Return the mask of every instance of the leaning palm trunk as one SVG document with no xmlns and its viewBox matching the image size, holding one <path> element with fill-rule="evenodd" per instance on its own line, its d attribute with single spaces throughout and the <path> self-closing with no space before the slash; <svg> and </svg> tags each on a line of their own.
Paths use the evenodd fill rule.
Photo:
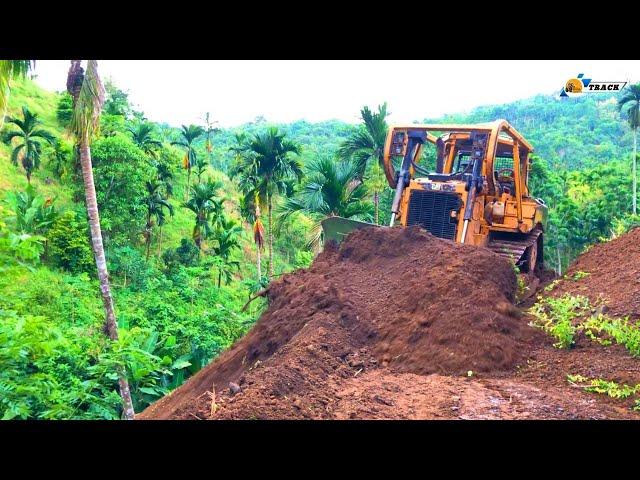
<svg viewBox="0 0 640 480">
<path fill-rule="evenodd" d="M 97 63 L 94 59 L 89 61 L 86 77 L 80 65 L 80 60 L 72 61 L 67 80 L 67 88 L 74 100 L 74 115 L 73 126 L 79 146 L 79 154 L 84 184 L 86 205 L 91 235 L 92 244 L 106 317 L 105 330 L 108 337 L 111 341 L 118 341 L 118 329 L 111 292 L 103 245 L 92 166 L 91 154 L 89 145 L 91 134 L 98 124 L 100 113 L 104 99 L 104 91 L 97 72 Z M 125 419 L 131 420 L 135 415 L 125 368 L 121 365 L 117 365 L 116 372 L 118 377 L 120 394 L 123 402 L 123 415 Z"/>
<path fill-rule="evenodd" d="M 113 299 L 111 294 L 107 268 L 103 245 L 92 167 L 91 156 L 87 138 L 83 138 L 80 143 L 80 155 L 85 192 L 85 198 L 91 234 L 92 243 L 98 274 L 100 288 L 106 315 L 106 332 L 111 341 L 118 341 L 118 329 L 114 309 Z M 124 419 L 133 419 L 135 415 L 129 386 L 123 366 L 117 366 L 120 393 L 123 400 Z"/>
</svg>

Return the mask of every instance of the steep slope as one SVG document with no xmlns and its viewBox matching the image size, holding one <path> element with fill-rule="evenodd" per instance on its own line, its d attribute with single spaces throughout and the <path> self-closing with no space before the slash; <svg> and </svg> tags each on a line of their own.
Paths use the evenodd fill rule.
<svg viewBox="0 0 640 480">
<path fill-rule="evenodd" d="M 640 228 L 636 228 L 625 234 L 608 242 L 594 245 L 584 253 L 576 259 L 566 274 L 564 279 L 553 289 L 551 295 L 558 297 L 568 293 L 574 295 L 583 295 L 589 298 L 592 305 L 604 304 L 608 310 L 608 314 L 617 317 L 628 316 L 634 320 L 640 320 Z"/>
</svg>

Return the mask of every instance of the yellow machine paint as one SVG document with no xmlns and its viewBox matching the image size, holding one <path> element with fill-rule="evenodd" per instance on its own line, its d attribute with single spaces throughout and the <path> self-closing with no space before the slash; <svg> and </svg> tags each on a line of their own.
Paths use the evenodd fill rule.
<svg viewBox="0 0 640 480">
<path fill-rule="evenodd" d="M 457 242 L 487 247 L 513 259 L 527 270 L 541 263 L 542 230 L 547 210 L 543 202 L 530 196 L 528 185 L 529 169 L 533 147 L 505 120 L 485 124 L 419 125 L 392 126 L 388 132 L 384 154 L 384 168 L 389 185 L 396 190 L 397 200 L 392 209 L 392 226 L 398 221 L 401 226 L 420 224 L 434 235 L 452 239 Z M 428 141 L 436 146 L 436 173 L 416 177 L 422 150 Z M 394 159 L 400 159 L 402 165 L 399 171 L 394 167 Z M 408 170 L 403 176 L 403 165 Z M 403 177 L 404 185 L 398 185 Z"/>
<path fill-rule="evenodd" d="M 524 271 L 531 271 L 542 266 L 543 225 L 546 221 L 547 209 L 543 200 L 531 198 L 528 186 L 529 170 L 533 148 L 505 119 L 490 123 L 476 124 L 427 124 L 397 125 L 389 128 L 384 151 L 384 170 L 390 186 L 395 190 L 391 226 L 420 225 L 434 235 L 457 242 L 488 248 L 511 259 Z M 340 241 L 349 230 L 343 219 L 329 219 L 322 223 L 328 238 Z M 429 143 L 434 144 L 436 152 L 436 172 L 426 172 L 419 163 L 423 149 Z M 367 224 L 355 221 L 352 228 L 361 228 Z"/>
</svg>

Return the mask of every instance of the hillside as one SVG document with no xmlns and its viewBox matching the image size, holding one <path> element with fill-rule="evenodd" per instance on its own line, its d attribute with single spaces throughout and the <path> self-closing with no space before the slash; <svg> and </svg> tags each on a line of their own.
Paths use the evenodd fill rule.
<svg viewBox="0 0 640 480">
<path fill-rule="evenodd" d="M 239 145 L 236 135 L 262 133 L 274 125 L 301 151 L 293 157 L 305 178 L 284 177 L 273 197 L 273 288 L 287 290 L 262 318 L 277 317 L 274 305 L 311 315 L 320 328 L 330 329 L 336 319 L 324 317 L 327 299 L 336 294 L 345 310 L 363 313 L 370 304 L 349 299 L 341 285 L 330 291 L 323 290 L 319 277 L 347 274 L 356 258 L 338 260 L 325 253 L 307 270 L 318 250 L 311 242 L 322 214 L 308 209 L 283 217 L 288 200 L 305 200 L 303 193 L 325 182 L 317 192 L 337 195 L 336 207 L 355 214 L 354 218 L 372 220 L 376 177 L 370 164 L 363 185 L 352 198 L 352 178 L 337 180 L 344 172 L 326 169 L 340 144 L 361 127 L 337 121 L 272 124 L 260 118 L 239 127 L 211 132 L 211 151 L 203 134 L 191 146 L 199 161 L 189 176 L 184 166 L 185 146 L 171 144 L 184 138 L 182 130 L 148 122 L 129 104 L 126 93 L 110 83 L 100 131 L 92 143 L 93 166 L 105 246 L 121 339 L 113 345 L 102 336 L 103 312 L 88 233 L 83 189 L 72 139 L 65 131 L 70 97 L 45 91 L 29 79 L 13 83 L 8 115 L 20 117 L 24 106 L 38 115 L 44 129 L 53 134 L 59 145 L 42 145 L 41 166 L 32 173 L 33 192 L 29 194 L 24 169 L 9 162 L 13 145 L 0 144 L 0 358 L 6 367 L 0 374 L 0 414 L 6 418 L 119 418 L 120 408 L 114 365 L 125 366 L 138 413 L 187 381 L 223 352 L 220 362 L 246 347 L 262 362 L 298 334 L 287 321 L 279 326 L 287 339 L 252 345 L 256 332 L 244 337 L 269 304 L 261 297 L 243 309 L 249 297 L 268 284 L 268 205 L 260 205 L 265 230 L 258 277 L 258 253 L 254 239 L 255 204 L 234 171 L 241 157 L 228 150 Z M 533 193 L 546 199 L 551 210 L 544 255 L 548 265 L 561 271 L 589 245 L 623 234 L 637 222 L 630 212 L 630 133 L 615 111 L 615 98 L 599 97 L 565 101 L 539 96 L 505 105 L 481 107 L 465 114 L 452 114 L 432 121 L 483 121 L 506 117 L 535 145 L 537 155 L 531 177 Z M 425 359 L 417 357 L 399 376 L 388 372 L 364 374 L 342 389 L 372 392 L 382 383 L 391 385 L 416 380 L 418 390 L 430 393 L 432 384 L 454 392 L 458 381 L 437 377 L 415 378 L 426 373 L 455 374 L 468 370 L 463 361 L 452 370 L 442 367 L 437 357 L 428 369 L 412 368 Z M 500 346 L 502 359 L 483 368 L 487 353 L 469 337 L 471 370 L 502 373 L 520 362 L 518 345 Z M 365 348 L 353 362 L 382 361 L 382 344 L 369 342 L 363 329 L 326 342 L 332 349 Z M 302 288 L 311 279 L 322 294 L 298 305 L 289 302 L 289 290 Z M 514 286 L 509 270 L 496 271 L 495 294 L 510 297 Z M 527 343 L 526 335 L 517 339 L 537 351 L 542 359 L 557 359 L 553 346 Z M 246 410 L 229 410 L 228 418 L 246 417 L 245 412 L 271 399 L 258 392 Z M 380 193 L 380 222 L 387 221 L 391 190 L 385 186 Z M 284 357 L 305 363 L 303 335 Z M 487 307 L 487 315 L 497 315 L 512 331 L 521 331 L 510 316 Z M 212 189 L 199 204 L 186 183 Z M 388 350 L 397 355 L 408 349 L 406 345 L 390 343 Z M 339 416 L 349 416 L 355 405 L 346 399 Z M 359 286 L 366 285 L 376 272 L 366 269 Z M 450 274 L 457 279 L 467 278 L 458 264 Z M 423 285 L 428 298 L 433 287 L 442 295 L 443 286 Z M 335 364 L 338 372 L 356 373 L 343 365 Z M 605 407 L 593 415 L 615 415 Z M 487 409 L 489 384 L 482 384 Z M 381 323 L 374 314 L 372 326 L 379 331 Z M 268 382 L 290 381 L 279 374 Z M 393 257 L 385 268 L 398 268 Z M 433 327 L 447 333 L 447 324 Z M 6 122 L 4 131 L 17 128 Z M 410 324 L 417 331 L 426 326 Z M 427 262 L 423 269 L 437 268 Z M 442 345 L 449 342 L 443 332 Z"/>
<path fill-rule="evenodd" d="M 517 280 L 509 262 L 490 251 L 456 244 L 432 236 L 416 227 L 405 229 L 360 230 L 351 234 L 339 247 L 325 250 L 309 268 L 286 276 L 271 286 L 269 307 L 249 334 L 177 390 L 145 410 L 138 418 L 199 420 L 236 419 L 637 419 L 640 402 L 639 325 L 608 314 L 589 317 L 591 310 L 576 293 L 589 283 L 569 276 L 550 285 L 528 315 L 513 305 Z M 597 288 L 587 290 L 591 298 L 610 294 L 611 315 L 619 315 L 620 297 L 630 298 L 636 290 L 635 282 L 623 284 L 607 276 L 610 266 L 598 260 L 606 254 L 619 272 L 638 272 L 636 230 L 583 255 L 576 265 L 587 265 Z M 389 272 L 382 282 L 370 282 L 380 271 Z M 570 296 L 560 297 L 546 291 L 556 289 Z"/>
<path fill-rule="evenodd" d="M 534 145 L 536 155 L 552 167 L 573 170 L 595 165 L 615 159 L 629 158 L 632 141 L 631 131 L 620 119 L 620 115 L 616 107 L 616 100 L 612 94 L 605 93 L 572 98 L 562 98 L 552 95 L 539 95 L 503 105 L 494 105 L 479 107 L 467 113 L 456 113 L 433 119 L 425 119 L 425 122 L 486 122 L 501 118 L 505 119 L 513 125 Z"/>
</svg>

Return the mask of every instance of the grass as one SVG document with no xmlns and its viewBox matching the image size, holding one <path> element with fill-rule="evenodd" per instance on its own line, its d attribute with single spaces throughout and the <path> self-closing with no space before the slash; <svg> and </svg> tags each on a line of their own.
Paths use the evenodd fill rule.
<svg viewBox="0 0 640 480">
<path fill-rule="evenodd" d="M 58 95 L 44 90 L 32 81 L 27 79 L 12 82 L 12 86 L 7 115 L 12 116 L 21 115 L 21 106 L 26 106 L 33 112 L 38 114 L 43 122 L 43 128 L 60 137 L 69 138 L 58 124 L 56 118 L 56 111 Z M 42 156 L 40 169 L 34 172 L 32 179 L 32 183 L 43 196 L 52 198 L 56 196 L 56 205 L 62 208 L 72 206 L 72 197 L 71 190 L 57 179 L 48 167 L 49 159 L 45 151 Z M 7 191 L 14 190 L 24 190 L 28 184 L 22 166 L 13 166 L 10 161 L 11 147 L 0 142 L 0 200 L 4 199 Z M 3 130 L 11 127 L 5 122 Z"/>
</svg>

